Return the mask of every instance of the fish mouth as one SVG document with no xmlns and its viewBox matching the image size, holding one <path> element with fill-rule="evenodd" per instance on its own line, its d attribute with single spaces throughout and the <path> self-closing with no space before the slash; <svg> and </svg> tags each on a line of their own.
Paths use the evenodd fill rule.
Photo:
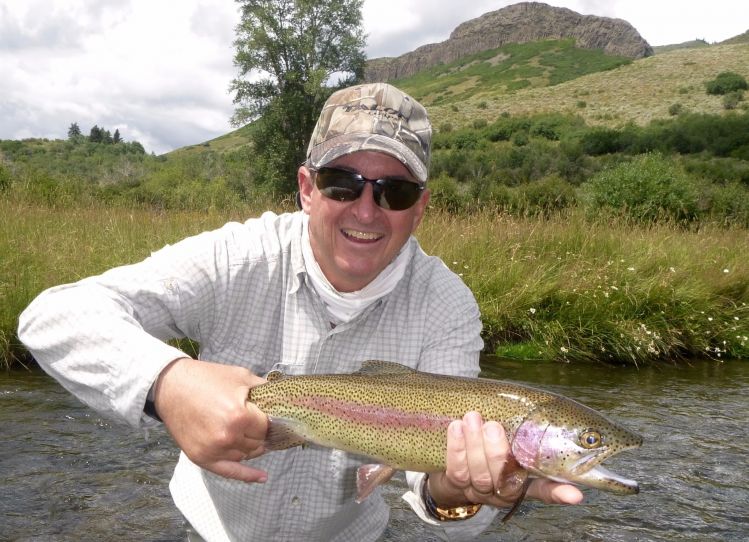
<svg viewBox="0 0 749 542">
<path fill-rule="evenodd" d="M 611 471 L 600 465 L 596 465 L 583 473 L 567 476 L 563 479 L 557 480 L 563 482 L 578 483 L 582 485 L 622 495 L 630 495 L 639 493 L 639 485 L 637 481 L 625 478 Z"/>
</svg>

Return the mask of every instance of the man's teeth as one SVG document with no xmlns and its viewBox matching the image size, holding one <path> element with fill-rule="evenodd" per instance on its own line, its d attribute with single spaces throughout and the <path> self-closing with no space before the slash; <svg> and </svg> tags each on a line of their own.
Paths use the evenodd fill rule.
<svg viewBox="0 0 749 542">
<path fill-rule="evenodd" d="M 357 239 L 366 240 L 374 240 L 379 238 L 380 234 L 372 232 L 364 232 L 355 230 L 345 229 L 342 232 L 346 235 Z"/>
</svg>

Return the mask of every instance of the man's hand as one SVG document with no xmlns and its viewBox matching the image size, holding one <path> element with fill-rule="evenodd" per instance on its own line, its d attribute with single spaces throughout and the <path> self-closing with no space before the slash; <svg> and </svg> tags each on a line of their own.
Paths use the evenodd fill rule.
<svg viewBox="0 0 749 542">
<path fill-rule="evenodd" d="M 448 428 L 446 472 L 430 474 L 428 481 L 430 493 L 437 504 L 446 509 L 471 503 L 480 503 L 498 507 L 511 507 L 520 496 L 527 474 L 511 455 L 509 443 L 502 425 L 493 421 L 483 423 L 479 412 L 469 412 L 460 420 L 453 421 Z M 566 504 L 576 504 L 582 501 L 583 496 L 579 489 L 572 485 L 559 483 L 546 479 L 533 479 L 526 495 L 547 503 Z"/>
<path fill-rule="evenodd" d="M 253 405 L 246 402 L 249 389 L 265 381 L 244 368 L 190 359 L 182 358 L 175 361 L 160 374 L 155 386 L 155 408 L 174 440 L 192 462 L 216 474 L 247 482 L 266 482 L 267 474 L 263 471 L 244 465 L 241 461 L 259 456 L 264 452 L 263 445 L 268 425 L 267 416 Z"/>
</svg>

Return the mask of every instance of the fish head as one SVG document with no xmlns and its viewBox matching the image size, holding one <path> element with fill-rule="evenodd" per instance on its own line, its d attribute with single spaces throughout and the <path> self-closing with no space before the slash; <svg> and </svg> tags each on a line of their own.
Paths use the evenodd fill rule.
<svg viewBox="0 0 749 542">
<path fill-rule="evenodd" d="M 558 395 L 547 403 L 540 405 L 527 416 L 514 433 L 512 444 L 512 452 L 517 461 L 533 475 L 563 482 L 572 483 L 620 494 L 633 494 L 639 491 L 637 482 L 623 477 L 604 468 L 600 463 L 624 450 L 640 447 L 642 443 L 641 437 L 586 406 Z"/>
</svg>

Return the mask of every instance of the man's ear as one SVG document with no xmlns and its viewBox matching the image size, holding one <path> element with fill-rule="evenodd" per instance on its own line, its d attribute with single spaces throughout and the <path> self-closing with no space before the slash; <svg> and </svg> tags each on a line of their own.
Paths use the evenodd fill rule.
<svg viewBox="0 0 749 542">
<path fill-rule="evenodd" d="M 297 202 L 308 215 L 310 211 L 313 185 L 312 175 L 309 169 L 305 166 L 300 166 L 297 175 L 297 179 L 299 191 L 298 195 Z"/>
</svg>

